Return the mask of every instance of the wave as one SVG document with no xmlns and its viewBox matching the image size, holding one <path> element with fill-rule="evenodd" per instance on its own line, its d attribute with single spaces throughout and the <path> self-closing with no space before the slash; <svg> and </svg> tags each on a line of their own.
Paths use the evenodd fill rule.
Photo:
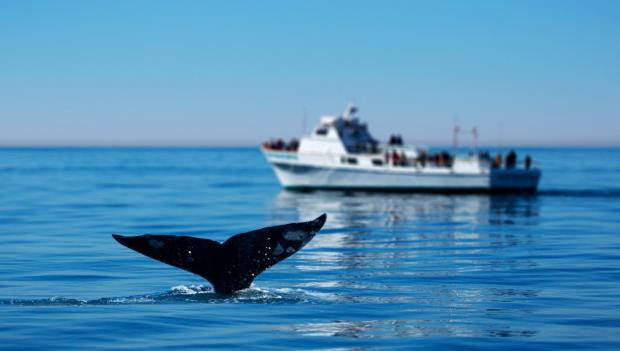
<svg viewBox="0 0 620 351">
<path fill-rule="evenodd" d="M 0 305 L 23 306 L 53 306 L 116 305 L 139 304 L 166 304 L 189 303 L 238 303 L 245 304 L 304 303 L 317 304 L 332 300 L 320 295 L 296 289 L 278 289 L 270 290 L 252 287 L 230 295 L 221 295 L 214 292 L 211 287 L 206 287 L 202 285 L 179 285 L 172 288 L 168 291 L 161 293 L 128 296 L 124 297 L 105 297 L 89 300 L 60 297 L 54 297 L 38 299 L 14 299 L 8 298 L 0 299 Z"/>
<path fill-rule="evenodd" d="M 100 183 L 95 186 L 102 189 L 153 189 L 160 188 L 163 186 L 159 184 L 141 183 Z"/>
</svg>

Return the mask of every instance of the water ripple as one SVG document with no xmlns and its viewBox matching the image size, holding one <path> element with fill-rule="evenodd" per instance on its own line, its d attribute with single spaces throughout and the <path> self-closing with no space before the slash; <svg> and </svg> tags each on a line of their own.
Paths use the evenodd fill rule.
<svg viewBox="0 0 620 351">
<path fill-rule="evenodd" d="M 191 303 L 228 303 L 239 304 L 309 303 L 313 304 L 334 301 L 333 294 L 312 292 L 299 289 L 276 289 L 272 290 L 257 288 L 251 288 L 243 290 L 231 295 L 223 295 L 215 293 L 212 288 L 201 285 L 178 285 L 165 292 L 161 293 L 116 297 L 105 297 L 88 300 L 53 296 L 49 298 L 39 299 L 0 299 L 0 305 L 23 306 L 71 306 L 94 305 L 116 305 L 139 304 L 168 304 Z"/>
</svg>

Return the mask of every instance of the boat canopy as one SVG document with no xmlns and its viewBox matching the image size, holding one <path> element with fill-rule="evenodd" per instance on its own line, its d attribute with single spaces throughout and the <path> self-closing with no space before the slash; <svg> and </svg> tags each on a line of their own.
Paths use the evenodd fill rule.
<svg viewBox="0 0 620 351">
<path fill-rule="evenodd" d="M 322 116 L 320 125 L 313 132 L 313 137 L 328 137 L 331 135 L 336 134 L 342 143 L 347 153 L 372 152 L 376 152 L 379 142 L 372 136 L 368 130 L 367 124 L 362 122 L 355 116 L 357 109 L 354 105 L 350 104 L 342 115 L 337 117 L 331 116 Z"/>
</svg>

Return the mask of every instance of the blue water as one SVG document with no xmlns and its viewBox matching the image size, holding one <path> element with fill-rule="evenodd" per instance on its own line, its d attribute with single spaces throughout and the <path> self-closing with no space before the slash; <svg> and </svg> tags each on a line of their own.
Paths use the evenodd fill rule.
<svg viewBox="0 0 620 351">
<path fill-rule="evenodd" d="M 295 193 L 283 191 L 257 149 L 211 148 L 185 149 L 0 149 L 0 350 L 57 349 L 130 349 L 134 350 L 193 349 L 501 349 L 553 349 L 620 350 L 620 149 L 526 149 L 543 168 L 543 178 L 538 196 L 508 196 L 384 194 L 327 192 Z M 303 250 L 257 277 L 252 288 L 227 297 L 215 295 L 205 280 L 130 251 L 111 239 L 111 234 L 171 233 L 225 240 L 229 235 L 266 226 L 314 218 L 325 211 L 329 215 L 325 228 Z"/>
</svg>

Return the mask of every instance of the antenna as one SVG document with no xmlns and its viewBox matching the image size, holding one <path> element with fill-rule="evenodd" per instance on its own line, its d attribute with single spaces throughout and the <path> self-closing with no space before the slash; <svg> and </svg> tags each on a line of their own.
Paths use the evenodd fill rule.
<svg viewBox="0 0 620 351">
<path fill-rule="evenodd" d="M 478 146 L 478 134 L 477 127 L 473 127 L 471 131 L 472 135 L 473 149 L 474 147 L 473 153 L 474 151 L 474 155 L 477 154 Z"/>
<path fill-rule="evenodd" d="M 457 155 L 456 154 L 456 150 L 458 145 L 458 135 L 460 131 L 460 128 L 458 124 L 458 119 L 455 117 L 453 121 L 453 143 L 452 147 L 453 151 L 453 156 Z"/>
</svg>

